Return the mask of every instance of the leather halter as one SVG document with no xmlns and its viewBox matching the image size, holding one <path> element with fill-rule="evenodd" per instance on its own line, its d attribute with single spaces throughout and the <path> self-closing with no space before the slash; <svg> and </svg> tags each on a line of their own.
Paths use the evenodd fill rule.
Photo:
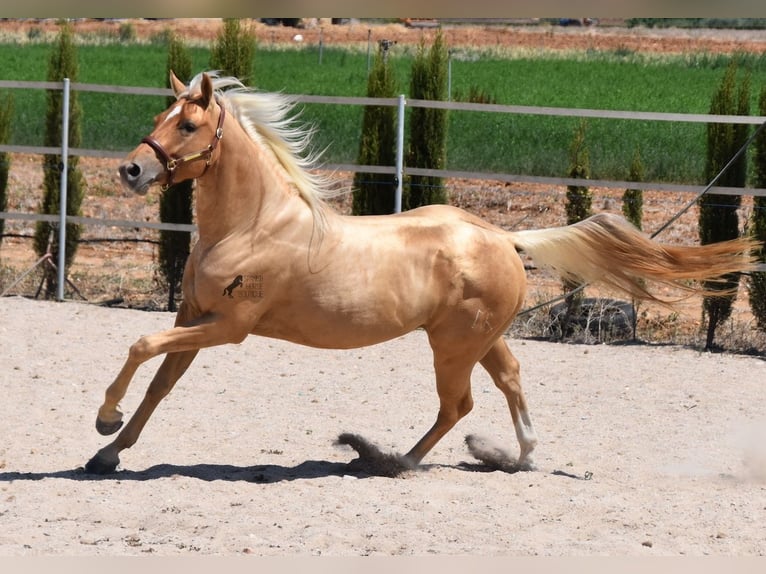
<svg viewBox="0 0 766 574">
<path fill-rule="evenodd" d="M 220 112 L 218 122 L 213 141 L 205 148 L 197 152 L 192 153 L 176 158 L 171 157 L 162 144 L 150 135 L 143 138 L 140 142 L 146 144 L 153 149 L 158 157 L 165 165 L 165 169 L 168 174 L 167 182 L 161 186 L 163 191 L 167 190 L 173 183 L 175 171 L 180 165 L 200 160 L 204 160 L 206 164 L 203 176 L 210 164 L 212 159 L 212 155 L 223 135 L 223 127 L 225 116 L 225 107 L 218 101 Z"/>
</svg>

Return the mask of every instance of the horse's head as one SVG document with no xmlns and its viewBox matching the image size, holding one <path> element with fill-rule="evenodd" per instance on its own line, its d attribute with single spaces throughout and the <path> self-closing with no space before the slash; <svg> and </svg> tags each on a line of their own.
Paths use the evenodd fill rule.
<svg viewBox="0 0 766 574">
<path fill-rule="evenodd" d="M 191 92 L 171 71 L 170 80 L 177 101 L 156 117 L 154 129 L 128 156 L 126 161 L 118 168 L 123 186 L 144 195 L 152 184 L 159 183 L 165 188 L 176 182 L 201 177 L 210 164 L 219 141 L 222 137 L 225 114 L 224 108 L 216 103 L 211 78 L 203 73 L 199 88 Z"/>
</svg>

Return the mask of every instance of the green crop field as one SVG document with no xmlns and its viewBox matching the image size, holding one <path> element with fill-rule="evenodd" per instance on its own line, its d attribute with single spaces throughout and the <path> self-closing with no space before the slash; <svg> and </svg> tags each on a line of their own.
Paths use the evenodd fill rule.
<svg viewBox="0 0 766 574">
<path fill-rule="evenodd" d="M 471 92 L 481 92 L 487 99 L 499 104 L 661 112 L 705 113 L 730 58 L 703 54 L 692 57 L 649 57 L 627 51 L 574 53 L 565 55 L 529 54 L 502 56 L 496 54 L 462 50 L 453 52 L 451 63 L 451 98 L 466 101 Z M 449 122 L 447 168 L 457 170 L 485 171 L 547 176 L 565 176 L 569 145 L 579 118 L 452 111 Z M 626 179 L 631 158 L 636 148 L 640 148 L 648 180 L 681 183 L 702 183 L 705 154 L 705 125 L 673 122 L 588 119 L 587 135 L 593 178 Z M 261 89 L 296 94 L 365 96 L 368 54 L 328 47 L 321 54 L 315 45 L 297 49 L 257 48 L 252 75 L 246 82 Z M 121 151 L 130 149 L 151 129 L 153 116 L 164 108 L 164 98 L 79 92 L 77 97 L 83 109 L 83 147 Z M 101 84 L 164 87 L 167 46 L 160 40 L 147 44 L 78 45 L 80 82 Z M 310 104 L 303 106 L 302 118 L 317 125 L 316 147 L 327 149 L 324 158 L 328 163 L 354 163 L 356 159 L 363 109 L 359 106 Z M 31 43 L 0 43 L 0 80 L 45 81 L 51 45 Z M 4 90 L 13 95 L 15 112 L 11 143 L 18 145 L 41 145 L 44 131 L 45 93 L 41 90 Z M 757 96 L 766 82 L 766 57 L 740 56 L 741 69 L 751 75 L 752 114 L 757 114 Z M 402 93 L 408 95 L 412 49 L 398 46 L 389 55 Z M 190 48 L 195 71 L 207 70 L 210 52 L 205 47 Z"/>
</svg>

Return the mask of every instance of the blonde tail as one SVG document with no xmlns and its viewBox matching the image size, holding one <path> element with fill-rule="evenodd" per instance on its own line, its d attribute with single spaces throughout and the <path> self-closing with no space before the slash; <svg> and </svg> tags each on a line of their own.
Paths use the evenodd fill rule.
<svg viewBox="0 0 766 574">
<path fill-rule="evenodd" d="M 622 217 L 607 213 L 601 213 L 570 226 L 538 230 L 530 230 L 511 232 L 517 249 L 526 253 L 539 265 L 551 268 L 560 273 L 564 279 L 588 283 L 598 283 L 636 298 L 668 304 L 672 301 L 661 298 L 648 290 L 647 280 L 680 288 L 690 295 L 722 295 L 727 291 L 711 291 L 698 283 L 702 281 L 716 280 L 727 274 L 753 271 L 757 259 L 750 253 L 759 246 L 758 242 L 748 238 L 697 246 L 674 246 L 662 244 L 649 238 Z"/>
</svg>

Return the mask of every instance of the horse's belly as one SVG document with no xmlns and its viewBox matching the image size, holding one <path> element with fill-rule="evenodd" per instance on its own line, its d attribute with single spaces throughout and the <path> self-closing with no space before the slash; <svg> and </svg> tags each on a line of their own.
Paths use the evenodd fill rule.
<svg viewBox="0 0 766 574">
<path fill-rule="evenodd" d="M 268 311 L 255 326 L 253 334 L 286 340 L 296 343 L 319 348 L 346 349 L 374 345 L 403 335 L 425 324 L 425 313 L 409 308 L 404 308 L 378 302 L 361 308 L 339 307 L 329 309 L 321 306 L 285 309 L 281 312 L 277 310 Z"/>
</svg>

